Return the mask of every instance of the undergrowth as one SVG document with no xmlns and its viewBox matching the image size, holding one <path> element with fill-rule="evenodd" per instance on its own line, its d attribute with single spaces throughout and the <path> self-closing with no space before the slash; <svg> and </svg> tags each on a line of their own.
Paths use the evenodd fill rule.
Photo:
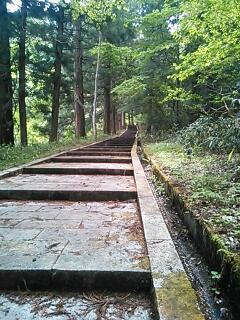
<svg viewBox="0 0 240 320">
<path fill-rule="evenodd" d="M 209 116 L 202 116 L 193 123 L 187 127 L 178 132 L 176 137 L 179 142 L 186 145 L 193 147 L 199 147 L 208 150 L 216 152 L 224 152 L 228 153 L 232 151 L 240 152 L 240 118 L 232 117 L 220 117 L 216 118 Z"/>
<path fill-rule="evenodd" d="M 178 142 L 166 141 L 154 143 L 146 143 L 145 149 L 150 156 L 159 164 L 163 171 L 169 175 L 180 187 L 184 197 L 188 204 L 198 217 L 204 220 L 214 232 L 220 234 L 226 244 L 234 250 L 240 251 L 240 177 L 239 154 L 235 153 L 229 162 L 228 154 L 219 154 L 208 152 L 198 148 L 193 148 L 191 155 L 186 148 Z"/>
</svg>

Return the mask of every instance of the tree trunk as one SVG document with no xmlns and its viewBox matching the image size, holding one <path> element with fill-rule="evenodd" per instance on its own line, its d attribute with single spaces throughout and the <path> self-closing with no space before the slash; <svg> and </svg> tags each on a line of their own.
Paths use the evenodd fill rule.
<svg viewBox="0 0 240 320">
<path fill-rule="evenodd" d="M 97 63 L 95 77 L 94 97 L 93 106 L 93 114 L 92 119 L 93 133 L 95 140 L 97 136 L 96 118 L 96 114 L 97 100 L 97 95 L 98 77 L 100 63 L 100 59 L 101 43 L 102 33 L 101 35 L 101 30 L 99 30 L 99 37 L 98 46 Z"/>
<path fill-rule="evenodd" d="M 59 119 L 60 101 L 60 97 L 61 77 L 62 55 L 63 29 L 64 31 L 64 10 L 62 6 L 59 6 L 58 18 L 57 19 L 58 30 L 57 37 L 55 45 L 55 56 L 54 69 L 55 67 L 54 73 L 53 86 L 52 107 L 51 128 L 50 137 L 50 141 L 56 141 L 58 138 L 58 129 Z"/>
<path fill-rule="evenodd" d="M 125 128 L 126 124 L 125 123 L 125 112 L 122 112 L 121 119 L 121 127 L 122 129 Z"/>
<path fill-rule="evenodd" d="M 128 125 L 132 124 L 131 123 L 131 119 L 130 110 L 128 113 Z"/>
<path fill-rule="evenodd" d="M 82 137 L 86 135 L 85 126 L 85 119 L 84 100 L 83 77 L 83 60 L 82 41 L 81 36 L 82 38 L 82 20 L 81 22 L 82 17 L 79 17 L 79 18 L 76 23 L 75 45 L 74 54 L 74 71 L 75 75 L 74 98 L 75 120 L 75 133 L 77 138 Z"/>
<path fill-rule="evenodd" d="M 12 81 L 11 76 L 10 55 L 9 34 L 8 19 L 8 15 L 6 5 L 6 0 L 1 0 L 0 3 L 0 144 L 14 144 L 14 130 L 12 109 Z"/>
<path fill-rule="evenodd" d="M 180 111 L 180 101 L 178 100 L 176 100 L 176 105 L 175 103 L 176 109 L 176 122 L 179 127 L 181 127 Z M 176 82 L 176 87 L 179 88 L 180 88 L 181 84 L 180 86 L 180 82 L 178 79 Z"/>
<path fill-rule="evenodd" d="M 28 142 L 27 139 L 27 129 L 26 106 L 26 100 L 25 102 L 26 96 L 26 54 L 25 50 L 26 42 L 26 29 L 27 13 L 27 9 L 28 1 L 26 0 L 22 0 L 21 13 L 20 33 L 19 46 L 19 64 L 18 68 L 19 74 L 19 112 L 20 126 L 20 130 L 21 144 L 25 146 L 26 146 Z"/>
<path fill-rule="evenodd" d="M 111 133 L 112 113 L 112 109 L 111 90 L 111 79 L 109 74 L 106 74 L 104 80 L 104 133 L 109 134 Z"/>
<path fill-rule="evenodd" d="M 111 103 L 111 128 L 112 128 L 111 132 L 112 134 L 116 134 L 116 129 L 117 115 L 115 105 Z M 110 93 L 110 98 L 111 96 L 111 91 Z"/>
<path fill-rule="evenodd" d="M 131 112 L 131 125 L 134 125 L 134 113 L 132 109 Z"/>
</svg>

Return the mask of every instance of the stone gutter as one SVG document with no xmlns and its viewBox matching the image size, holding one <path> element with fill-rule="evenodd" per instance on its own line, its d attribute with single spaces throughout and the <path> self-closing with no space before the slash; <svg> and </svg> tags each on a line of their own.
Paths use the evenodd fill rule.
<svg viewBox="0 0 240 320">
<path fill-rule="evenodd" d="M 152 277 L 152 291 L 156 312 L 159 320 L 204 320 L 205 318 L 199 307 L 197 294 L 193 288 L 190 281 L 187 276 L 163 218 L 162 214 L 155 199 L 150 186 L 145 175 L 143 168 L 137 154 L 137 146 L 135 141 L 132 151 L 132 161 L 134 169 L 134 174 L 137 190 L 137 198 L 140 211 L 149 258 Z"/>
<path fill-rule="evenodd" d="M 180 217 L 188 228 L 189 231 L 192 237 L 202 254 L 213 269 L 217 269 L 221 274 L 220 286 L 221 286 L 227 294 L 233 307 L 234 311 L 239 317 L 240 311 L 240 307 L 239 303 L 240 299 L 240 259 L 239 255 L 230 253 L 219 236 L 219 235 L 213 233 L 203 220 L 197 218 L 188 206 L 177 186 L 175 184 L 164 172 L 156 162 L 152 160 L 150 156 L 142 149 L 144 158 L 147 159 L 152 168 L 154 174 L 158 179 L 164 183 L 166 192 L 172 203 L 175 207 Z"/>
</svg>

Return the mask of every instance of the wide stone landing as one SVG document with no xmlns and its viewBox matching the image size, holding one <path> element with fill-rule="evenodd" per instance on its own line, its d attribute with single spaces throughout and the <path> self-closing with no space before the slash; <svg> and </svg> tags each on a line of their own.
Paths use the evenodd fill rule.
<svg viewBox="0 0 240 320">
<path fill-rule="evenodd" d="M 136 198 L 136 191 L 134 178 L 130 176 L 102 175 L 80 175 L 42 174 L 38 175 L 30 174 L 25 174 L 0 180 L 0 199 L 32 200 L 41 200 L 45 199 L 54 200 L 94 200 L 98 201 L 111 200 L 126 200 Z"/>
<path fill-rule="evenodd" d="M 150 288 L 151 282 L 150 269 L 141 222 L 136 202 L 134 200 L 121 202 L 116 201 L 104 202 L 60 202 L 34 201 L 30 202 L 16 201 L 0 201 L 0 289 L 15 289 L 19 288 L 28 290 L 37 289 L 73 289 L 81 290 L 85 289 L 134 290 L 146 290 Z"/>
<path fill-rule="evenodd" d="M 50 293 L 44 292 L 38 292 L 34 293 L 26 292 L 23 293 L 17 292 L 0 294 L 0 319 L 11 320 L 21 319 L 34 320 L 40 320 L 44 319 L 55 320 L 110 320 L 151 320 L 155 319 L 151 304 L 151 299 L 144 294 L 134 293 L 103 293 L 99 292 L 71 293 L 65 293 L 54 292 Z"/>
</svg>

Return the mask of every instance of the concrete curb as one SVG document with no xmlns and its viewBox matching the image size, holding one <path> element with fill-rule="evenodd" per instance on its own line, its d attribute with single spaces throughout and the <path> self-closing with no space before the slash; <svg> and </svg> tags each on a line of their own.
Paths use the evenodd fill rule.
<svg viewBox="0 0 240 320">
<path fill-rule="evenodd" d="M 137 147 L 135 142 L 132 151 L 132 160 L 137 191 L 138 202 L 142 220 L 152 276 L 153 286 L 153 293 L 156 311 L 159 319 L 164 320 L 204 320 L 205 317 L 200 310 L 197 295 L 188 278 L 185 271 L 167 228 L 160 210 L 149 185 L 136 151 Z"/>
</svg>

